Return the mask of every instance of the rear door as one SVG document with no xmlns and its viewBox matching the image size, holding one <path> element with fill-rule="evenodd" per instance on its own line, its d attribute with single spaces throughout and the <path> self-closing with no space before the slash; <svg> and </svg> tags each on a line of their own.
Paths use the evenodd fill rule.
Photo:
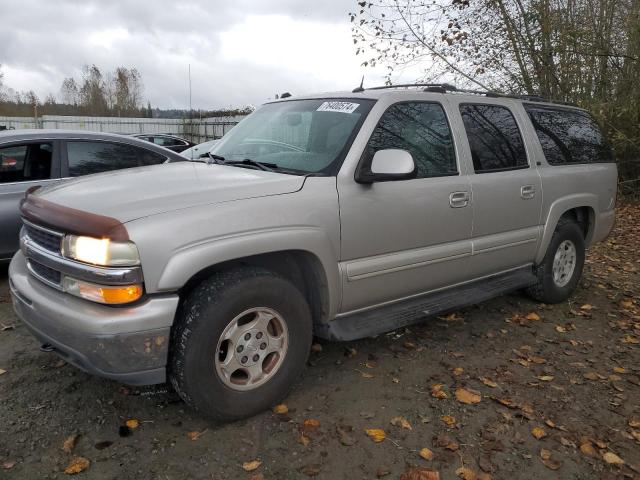
<svg viewBox="0 0 640 480">
<path fill-rule="evenodd" d="M 466 137 L 473 170 L 470 176 L 474 222 L 472 235 L 473 255 L 470 264 L 470 278 L 496 273 L 533 262 L 541 232 L 540 221 L 542 198 L 542 187 L 539 173 L 521 133 L 525 122 L 522 111 L 512 102 L 497 104 L 480 101 L 471 103 L 458 101 L 458 111 Z"/>
<path fill-rule="evenodd" d="M 45 186 L 58 182 L 60 177 L 59 142 L 52 140 L 40 140 L 36 141 L 9 142 L 0 144 L 0 259 L 9 259 L 19 248 L 19 231 L 21 227 L 21 220 L 19 210 L 19 204 L 27 189 L 40 186 Z"/>
</svg>

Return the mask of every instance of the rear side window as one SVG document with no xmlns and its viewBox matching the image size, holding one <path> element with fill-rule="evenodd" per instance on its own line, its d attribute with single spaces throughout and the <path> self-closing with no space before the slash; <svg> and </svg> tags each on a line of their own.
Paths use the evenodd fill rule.
<svg viewBox="0 0 640 480">
<path fill-rule="evenodd" d="M 163 163 L 167 159 L 164 156 L 133 145 L 103 142 L 79 141 L 67 143 L 67 152 L 69 175 L 73 177 L 90 174 L 122 169 Z"/>
<path fill-rule="evenodd" d="M 51 143 L 35 143 L 30 144 L 0 147 L 0 183 L 8 183 L 49 179 L 51 178 L 52 157 L 53 148 Z"/>
<path fill-rule="evenodd" d="M 383 114 L 370 139 L 366 151 L 367 162 L 371 161 L 376 151 L 386 149 L 402 149 L 411 153 L 417 165 L 417 178 L 422 178 L 457 174 L 457 168 L 451 132 L 442 106 L 436 103 L 420 102 L 408 102 L 393 105 Z"/>
<path fill-rule="evenodd" d="M 161 136 L 152 137 L 152 140 L 155 144 L 166 147 L 175 146 L 181 146 L 186 145 L 186 142 L 170 137 Z"/>
<path fill-rule="evenodd" d="M 531 120 L 542 147 L 547 162 L 552 165 L 575 164 L 610 162 L 614 160 L 611 150 L 594 119 L 585 112 L 575 111 L 564 109 L 556 109 L 525 104 L 525 108 Z"/>
<path fill-rule="evenodd" d="M 501 171 L 528 167 L 528 165 L 524 143 L 514 116 L 508 108 L 502 106 L 478 104 L 464 104 L 460 106 L 460 110 L 470 147 L 475 173 L 483 173 Z"/>
</svg>

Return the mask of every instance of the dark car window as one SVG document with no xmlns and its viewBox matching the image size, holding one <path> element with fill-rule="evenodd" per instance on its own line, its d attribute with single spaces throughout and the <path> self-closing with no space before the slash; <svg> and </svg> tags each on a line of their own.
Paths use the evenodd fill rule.
<svg viewBox="0 0 640 480">
<path fill-rule="evenodd" d="M 457 173 L 457 168 L 451 132 L 442 106 L 436 103 L 422 102 L 408 102 L 393 105 L 383 114 L 370 139 L 365 153 L 367 163 L 371 161 L 376 151 L 386 149 L 402 149 L 411 153 L 417 166 L 417 178 L 421 178 L 446 175 L 453 175 Z"/>
<path fill-rule="evenodd" d="M 51 143 L 33 143 L 29 144 L 9 146 L 5 147 L 0 147 L 0 183 L 8 183 L 25 181 L 42 180 L 51 178 L 52 157 L 53 148 Z"/>
<path fill-rule="evenodd" d="M 163 163 L 167 157 L 143 148 L 130 145 L 107 142 L 76 141 L 67 143 L 67 151 L 69 176 L 78 176 L 108 171 Z"/>
<path fill-rule="evenodd" d="M 532 122 L 546 158 L 549 164 L 556 165 L 582 163 L 609 162 L 614 160 L 611 150 L 594 119 L 584 112 L 536 106 L 525 104 L 525 108 Z"/>
<path fill-rule="evenodd" d="M 152 137 L 152 142 L 158 145 L 166 147 L 175 146 L 182 146 L 187 145 L 187 143 L 178 139 L 170 137 L 160 136 Z"/>
<path fill-rule="evenodd" d="M 478 104 L 462 104 L 460 110 L 468 139 L 474 167 L 476 173 L 482 173 L 507 170 L 527 167 L 528 163 L 524 143 L 514 116 L 508 108 L 502 106 Z"/>
</svg>

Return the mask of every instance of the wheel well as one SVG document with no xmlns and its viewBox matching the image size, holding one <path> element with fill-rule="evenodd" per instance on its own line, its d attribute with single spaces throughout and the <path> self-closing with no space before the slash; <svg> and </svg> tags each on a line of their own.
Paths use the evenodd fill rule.
<svg viewBox="0 0 640 480">
<path fill-rule="evenodd" d="M 314 324 L 324 322 L 328 316 L 329 308 L 329 296 L 326 275 L 319 259 L 310 252 L 298 250 L 288 250 L 245 257 L 227 261 L 207 267 L 192 276 L 180 290 L 179 294 L 182 299 L 203 280 L 218 272 L 241 267 L 249 266 L 260 267 L 273 272 L 287 279 L 303 293 L 310 307 Z"/>
<path fill-rule="evenodd" d="M 586 243 L 589 243 L 593 233 L 595 224 L 595 211 L 590 207 L 585 206 L 581 207 L 576 207 L 564 212 L 560 219 L 569 219 L 577 223 L 580 227 L 583 233 Z"/>
</svg>

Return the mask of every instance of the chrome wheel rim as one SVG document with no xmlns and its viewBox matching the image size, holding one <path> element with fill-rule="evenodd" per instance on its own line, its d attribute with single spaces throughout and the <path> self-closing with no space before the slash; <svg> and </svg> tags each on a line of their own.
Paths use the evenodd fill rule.
<svg viewBox="0 0 640 480">
<path fill-rule="evenodd" d="M 276 311 L 266 307 L 257 307 L 246 310 L 235 317 L 227 326 L 218 341 L 214 359 L 216 371 L 220 379 L 226 386 L 235 390 L 245 391 L 255 389 L 268 381 L 274 376 L 281 366 L 288 350 L 288 330 L 284 318 Z"/>
<path fill-rule="evenodd" d="M 563 287 L 569 283 L 573 275 L 576 266 L 577 252 L 575 245 L 570 240 L 564 240 L 559 246 L 555 254 L 553 264 L 553 279 L 555 284 L 559 287 Z"/>
</svg>

